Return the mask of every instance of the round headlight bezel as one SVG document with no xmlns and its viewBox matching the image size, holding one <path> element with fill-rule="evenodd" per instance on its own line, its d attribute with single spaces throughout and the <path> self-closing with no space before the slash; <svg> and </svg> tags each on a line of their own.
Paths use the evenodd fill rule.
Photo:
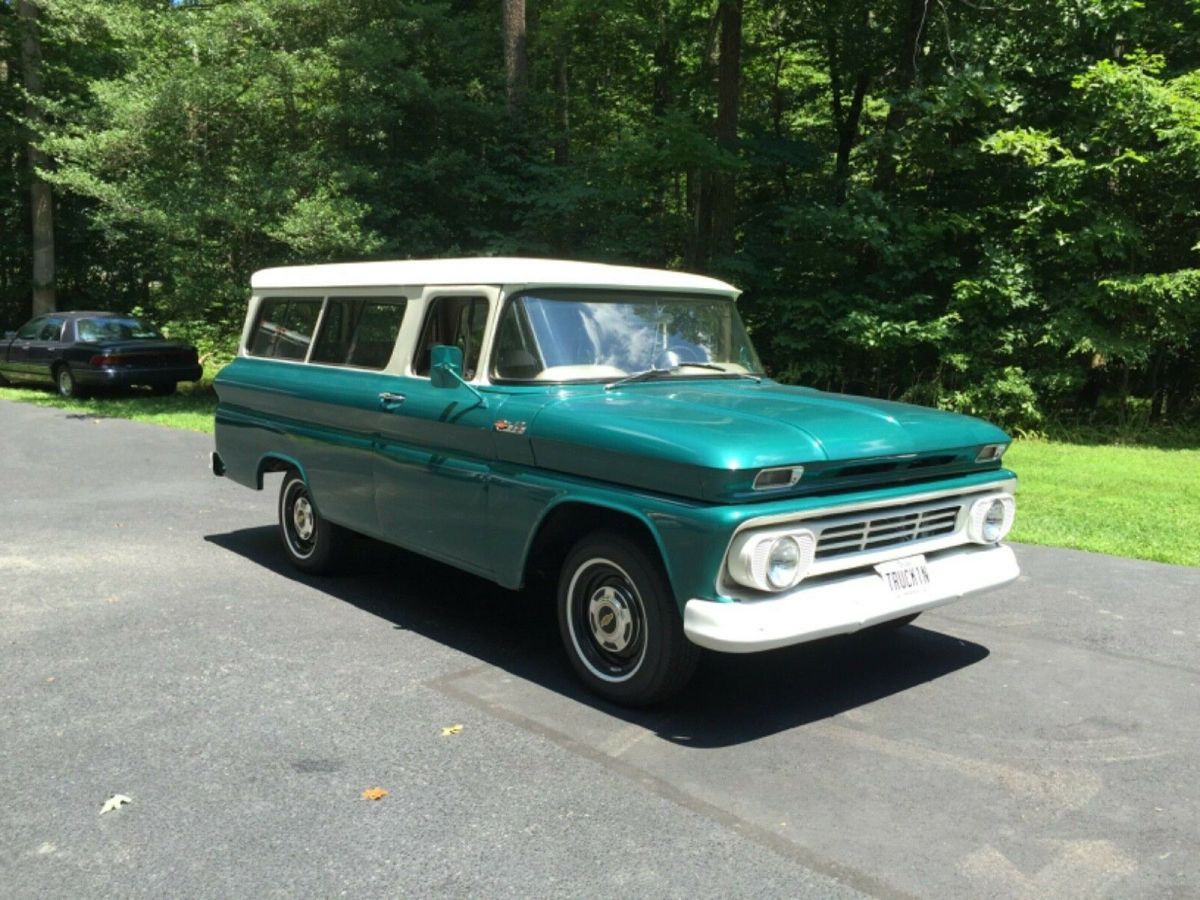
<svg viewBox="0 0 1200 900">
<path fill-rule="evenodd" d="M 969 511 L 967 527 L 967 536 L 973 542 L 986 545 L 994 545 L 1003 540 L 1011 530 L 1015 519 L 1015 498 L 1009 494 L 993 494 L 980 498 L 972 503 Z"/>
<path fill-rule="evenodd" d="M 730 550 L 727 566 L 729 577 L 742 586 L 768 593 L 778 593 L 795 587 L 808 573 L 815 557 L 816 537 L 809 529 L 795 529 L 748 532 L 738 536 Z M 769 576 L 772 554 L 790 546 L 795 547 L 796 563 L 784 580 Z"/>
</svg>

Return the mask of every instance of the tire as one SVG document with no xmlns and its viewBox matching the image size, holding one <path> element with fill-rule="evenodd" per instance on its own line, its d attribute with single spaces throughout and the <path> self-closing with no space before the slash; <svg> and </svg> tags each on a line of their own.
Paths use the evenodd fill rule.
<svg viewBox="0 0 1200 900">
<path fill-rule="evenodd" d="M 293 566 L 309 574 L 328 574 L 336 570 L 346 535 L 344 529 L 323 518 L 318 511 L 303 477 L 293 469 L 285 473 L 279 496 L 279 528 L 285 551 Z"/>
<path fill-rule="evenodd" d="M 590 690 L 606 699 L 626 706 L 645 706 L 663 701 L 683 688 L 694 673 L 700 650 L 685 637 L 680 614 L 659 559 L 626 538 L 599 531 L 580 540 L 567 556 L 560 573 L 557 604 L 561 638 L 573 668 Z"/>
<path fill-rule="evenodd" d="M 78 383 L 68 365 L 64 363 L 58 366 L 54 372 L 55 383 L 59 395 L 66 399 L 81 399 L 86 396 L 86 392 Z"/>
<path fill-rule="evenodd" d="M 177 390 L 177 383 L 173 382 L 165 382 L 151 385 L 151 394 L 158 396 L 169 396 L 175 394 Z"/>
</svg>

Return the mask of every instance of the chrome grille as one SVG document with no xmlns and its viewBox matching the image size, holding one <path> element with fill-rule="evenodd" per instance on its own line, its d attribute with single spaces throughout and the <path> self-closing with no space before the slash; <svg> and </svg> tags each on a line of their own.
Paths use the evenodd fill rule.
<svg viewBox="0 0 1200 900">
<path fill-rule="evenodd" d="M 823 559 L 921 541 L 953 533 L 956 529 L 959 512 L 963 505 L 959 503 L 919 509 L 880 510 L 871 515 L 849 520 L 839 520 L 822 527 L 817 538 L 816 559 Z"/>
</svg>

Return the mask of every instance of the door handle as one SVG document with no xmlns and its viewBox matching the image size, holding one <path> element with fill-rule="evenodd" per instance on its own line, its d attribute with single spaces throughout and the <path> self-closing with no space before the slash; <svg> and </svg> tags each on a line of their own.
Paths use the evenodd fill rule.
<svg viewBox="0 0 1200 900">
<path fill-rule="evenodd" d="M 406 395 L 398 393 L 388 392 L 382 392 L 378 395 L 381 409 L 388 410 L 400 405 L 406 401 Z"/>
</svg>

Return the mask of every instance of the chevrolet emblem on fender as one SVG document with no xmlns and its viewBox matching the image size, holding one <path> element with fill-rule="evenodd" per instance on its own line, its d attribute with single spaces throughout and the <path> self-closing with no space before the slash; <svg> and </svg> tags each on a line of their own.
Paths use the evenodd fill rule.
<svg viewBox="0 0 1200 900">
<path fill-rule="evenodd" d="M 502 419 L 494 422 L 494 431 L 521 435 L 526 431 L 527 423 L 522 421 L 515 422 L 511 422 Z"/>
</svg>

